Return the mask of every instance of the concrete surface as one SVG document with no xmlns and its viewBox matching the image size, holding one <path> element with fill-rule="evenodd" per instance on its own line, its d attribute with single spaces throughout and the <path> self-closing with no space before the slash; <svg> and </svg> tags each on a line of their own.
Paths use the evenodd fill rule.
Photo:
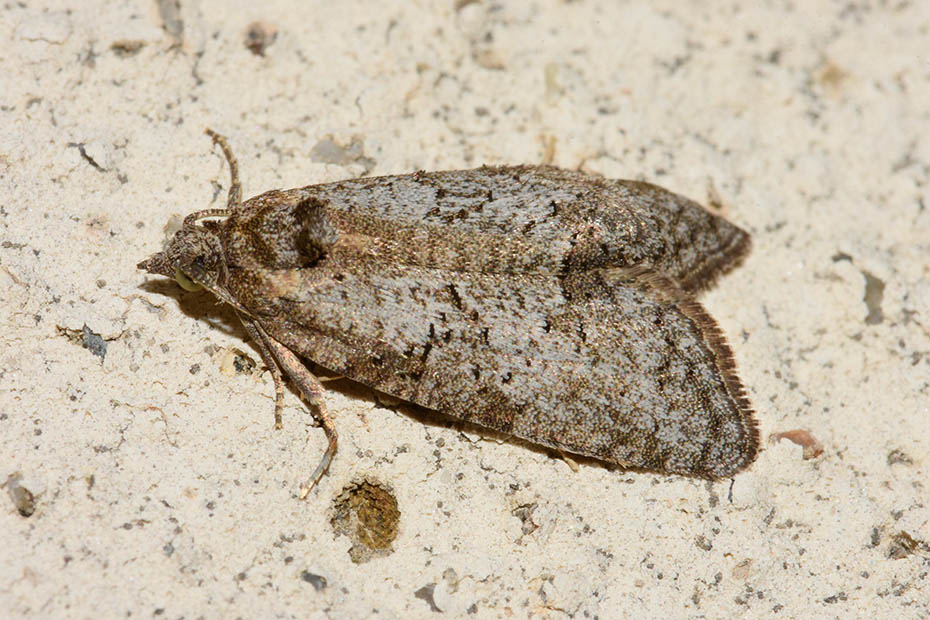
<svg viewBox="0 0 930 620">
<path fill-rule="evenodd" d="M 930 466 L 930 112 L 929 3 L 573 2 L 312 2 L 124 1 L 75 3 L 50 0 L 0 6 L 0 483 L 0 609 L 4 617 L 483 618 L 925 618 L 930 616 L 930 516 L 927 483 Z M 703 299 L 733 345 L 765 436 L 800 428 L 824 445 L 822 454 L 807 459 L 792 441 L 769 444 L 750 471 L 721 483 L 618 472 L 583 463 L 577 471 L 545 452 L 384 406 L 366 389 L 338 380 L 326 396 L 343 440 L 332 470 L 304 502 L 295 493 L 324 447 L 324 436 L 291 393 L 282 432 L 272 430 L 272 380 L 228 308 L 136 271 L 135 263 L 160 247 L 171 222 L 196 209 L 222 205 L 229 177 L 221 156 L 202 133 L 207 126 L 227 134 L 238 155 L 246 194 L 364 175 L 543 161 L 615 177 L 648 179 L 723 210 L 755 236 L 748 262 Z M 346 487 L 373 490 L 381 545 L 366 559 L 332 523 L 354 505 Z"/>
</svg>

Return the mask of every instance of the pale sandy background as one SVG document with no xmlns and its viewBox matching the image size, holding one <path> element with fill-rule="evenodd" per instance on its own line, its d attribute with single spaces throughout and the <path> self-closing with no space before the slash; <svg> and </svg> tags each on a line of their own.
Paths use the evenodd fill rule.
<svg viewBox="0 0 930 620">
<path fill-rule="evenodd" d="M 926 618 L 930 613 L 930 456 L 930 2 L 693 2 L 536 1 L 250 2 L 5 2 L 0 10 L 0 462 L 0 615 L 6 617 L 321 618 L 408 617 L 543 618 Z M 324 436 L 291 393 L 283 431 L 272 431 L 272 383 L 239 326 L 207 296 L 143 276 L 135 263 L 160 247 L 172 218 L 223 202 L 229 171 L 202 131 L 209 126 L 227 134 L 239 157 L 246 194 L 349 177 L 503 163 L 551 163 L 611 176 L 649 179 L 704 202 L 720 202 L 729 218 L 754 233 L 755 253 L 704 300 L 730 338 L 764 434 L 806 428 L 825 446 L 822 456 L 807 460 L 792 442 L 768 445 L 751 470 L 728 484 L 622 473 L 584 464 L 577 473 L 545 452 L 411 417 L 378 404 L 368 390 L 340 382 L 326 396 L 343 440 L 330 474 L 305 502 L 296 490 L 324 447 Z M 346 484 L 365 478 L 393 491 L 401 520 L 391 551 L 360 565 L 349 560 L 350 539 L 332 531 L 333 502 Z M 245 47 L 247 27 L 257 19 L 278 33 L 262 58 Z"/>
</svg>

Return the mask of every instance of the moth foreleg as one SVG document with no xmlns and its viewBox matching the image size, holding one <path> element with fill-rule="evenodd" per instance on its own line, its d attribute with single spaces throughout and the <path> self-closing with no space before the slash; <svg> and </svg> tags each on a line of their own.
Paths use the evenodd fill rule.
<svg viewBox="0 0 930 620">
<path fill-rule="evenodd" d="M 257 344 L 260 353 L 272 372 L 276 390 L 275 413 L 275 428 L 281 428 L 281 410 L 283 406 L 283 392 L 282 371 L 287 374 L 288 378 L 295 384 L 303 397 L 310 405 L 311 411 L 320 423 L 328 439 L 328 446 L 316 468 L 310 476 L 307 482 L 301 485 L 300 498 L 304 499 L 327 471 L 337 448 L 338 436 L 332 419 L 329 414 L 322 397 L 324 389 L 321 383 L 289 349 L 268 335 L 257 322 L 240 317 L 245 328 Z"/>
<path fill-rule="evenodd" d="M 275 389 L 274 428 L 280 431 L 283 427 L 282 418 L 282 414 L 284 406 L 284 389 L 282 373 L 278 363 L 271 351 L 265 343 L 264 338 L 252 321 L 241 315 L 240 316 L 240 321 L 248 333 L 258 349 L 264 363 L 271 373 L 273 380 Z"/>
</svg>

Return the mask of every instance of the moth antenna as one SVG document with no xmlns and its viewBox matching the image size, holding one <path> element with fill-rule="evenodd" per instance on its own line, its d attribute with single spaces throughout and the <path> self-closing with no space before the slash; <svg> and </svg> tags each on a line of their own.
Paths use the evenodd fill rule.
<svg viewBox="0 0 930 620">
<path fill-rule="evenodd" d="M 213 208 L 209 209 L 206 209 L 194 212 L 186 216 L 183 221 L 184 226 L 190 226 L 195 224 L 198 220 L 210 217 L 228 217 L 231 213 L 230 209 L 220 208 Z"/>
<path fill-rule="evenodd" d="M 184 225 L 192 225 L 201 219 L 209 217 L 228 217 L 240 207 L 241 201 L 241 183 L 239 178 L 238 163 L 234 154 L 225 137 L 208 128 L 204 132 L 211 137 L 214 143 L 220 146 L 230 168 L 231 181 L 226 208 L 214 208 L 197 211 L 186 216 L 184 220 Z"/>
<path fill-rule="evenodd" d="M 227 205 L 227 210 L 234 211 L 240 207 L 241 201 L 241 185 L 239 175 L 237 159 L 234 154 L 225 137 L 208 128 L 204 132 L 211 137 L 214 144 L 219 145 L 222 150 L 230 168 L 231 184 L 229 191 Z"/>
</svg>

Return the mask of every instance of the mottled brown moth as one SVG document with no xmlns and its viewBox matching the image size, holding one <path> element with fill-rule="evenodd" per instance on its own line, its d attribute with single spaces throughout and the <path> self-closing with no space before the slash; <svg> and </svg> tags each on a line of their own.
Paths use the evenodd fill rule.
<svg viewBox="0 0 930 620">
<path fill-rule="evenodd" d="M 234 308 L 275 380 L 275 426 L 281 428 L 284 374 L 298 388 L 325 430 L 330 445 L 300 494 L 303 498 L 327 470 L 337 446 L 337 433 L 323 401 L 323 387 L 300 358 L 401 399 L 559 451 L 587 456 L 632 469 L 716 479 L 734 474 L 753 462 L 759 447 L 758 427 L 721 330 L 694 297 L 742 260 L 750 248 L 749 234 L 690 200 L 646 182 L 607 179 L 547 166 L 507 166 L 357 179 L 264 193 L 242 203 L 237 161 L 223 136 L 207 131 L 224 152 L 232 174 L 227 207 L 192 212 L 164 250 L 139 263 L 139 269 L 174 278 L 186 289 L 203 287 Z"/>
</svg>

